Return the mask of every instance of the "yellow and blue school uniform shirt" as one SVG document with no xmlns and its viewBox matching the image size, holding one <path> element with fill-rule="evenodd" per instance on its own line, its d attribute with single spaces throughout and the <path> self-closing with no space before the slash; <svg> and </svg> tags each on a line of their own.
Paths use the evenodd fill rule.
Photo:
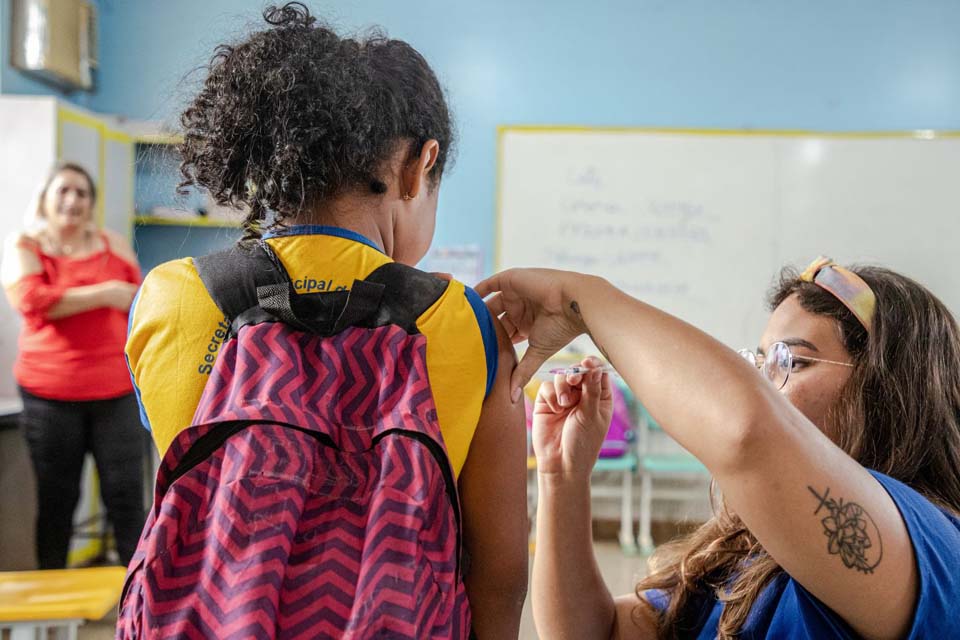
<svg viewBox="0 0 960 640">
<path fill-rule="evenodd" d="M 147 275 L 131 310 L 126 355 L 140 405 L 142 421 L 153 437 L 161 457 L 178 433 L 189 426 L 228 329 L 222 314 L 206 290 L 190 257 L 161 264 Z M 418 318 L 417 326 L 426 339 L 428 371 L 440 426 L 454 474 L 459 475 L 480 416 L 482 404 L 496 376 L 498 345 L 492 318 L 476 292 L 453 280 L 440 298 Z M 334 227 L 308 225 L 291 227 L 263 236 L 285 267 L 299 294 L 349 289 L 354 280 L 362 280 L 379 267 L 391 261 L 371 240 L 350 231 Z"/>
</svg>

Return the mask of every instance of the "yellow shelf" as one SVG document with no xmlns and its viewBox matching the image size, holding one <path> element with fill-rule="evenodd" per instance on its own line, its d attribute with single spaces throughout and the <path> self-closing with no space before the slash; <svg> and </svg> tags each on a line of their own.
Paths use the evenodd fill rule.
<svg viewBox="0 0 960 640">
<path fill-rule="evenodd" d="M 136 216 L 134 219 L 135 224 L 139 226 L 155 225 L 162 226 L 212 227 L 217 228 L 240 228 L 240 222 L 236 221 L 198 217 L 194 218 L 168 218 L 153 216 Z"/>
<path fill-rule="evenodd" d="M 181 144 L 184 140 L 182 135 L 172 134 L 141 134 L 133 137 L 134 143 L 145 144 L 172 145 Z"/>
</svg>

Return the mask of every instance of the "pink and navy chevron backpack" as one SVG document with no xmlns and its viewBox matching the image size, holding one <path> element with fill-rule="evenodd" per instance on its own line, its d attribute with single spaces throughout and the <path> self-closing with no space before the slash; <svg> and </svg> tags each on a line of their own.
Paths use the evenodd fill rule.
<svg viewBox="0 0 960 640">
<path fill-rule="evenodd" d="M 427 371 L 425 337 L 417 330 L 416 319 L 442 296 L 448 283 L 400 264 L 385 264 L 347 291 L 298 294 L 273 251 L 263 242 L 250 249 L 236 248 L 194 260 L 201 279 L 229 323 L 229 335 L 214 366 L 191 425 L 179 434 L 163 457 L 157 477 L 154 503 L 128 572 L 120 604 L 117 638 L 467 638 L 470 634 L 470 612 L 463 581 L 461 519 L 457 490 L 440 430 Z"/>
</svg>

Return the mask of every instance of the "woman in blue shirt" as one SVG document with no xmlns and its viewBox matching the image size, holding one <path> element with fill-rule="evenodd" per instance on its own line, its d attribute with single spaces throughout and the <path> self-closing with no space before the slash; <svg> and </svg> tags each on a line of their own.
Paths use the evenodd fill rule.
<svg viewBox="0 0 960 640">
<path fill-rule="evenodd" d="M 786 272 L 770 297 L 771 317 L 756 352 L 735 353 L 698 330 L 623 293 L 597 277 L 543 270 L 511 270 L 477 286 L 515 340 L 529 339 L 530 347 L 512 377 L 517 390 L 548 357 L 580 333 L 589 333 L 663 428 L 709 468 L 722 495 L 715 517 L 687 538 L 661 548 L 652 558 L 651 573 L 632 594 L 613 599 L 602 581 L 591 548 L 589 477 L 611 416 L 609 383 L 599 370 L 544 383 L 536 404 L 533 436 L 539 470 L 538 540 L 532 582 L 534 616 L 542 638 L 960 638 L 960 330 L 944 304 L 916 282 L 888 270 L 872 267 L 846 269 L 820 258 L 802 274 Z"/>
</svg>

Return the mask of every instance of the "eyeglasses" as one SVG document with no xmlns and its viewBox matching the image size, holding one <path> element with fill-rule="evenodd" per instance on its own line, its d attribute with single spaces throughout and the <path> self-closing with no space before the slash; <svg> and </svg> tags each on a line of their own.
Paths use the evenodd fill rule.
<svg viewBox="0 0 960 640">
<path fill-rule="evenodd" d="M 772 383 L 778 390 L 784 387 L 794 366 L 794 362 L 817 362 L 850 367 L 854 367 L 852 363 L 842 362 L 817 358 L 808 356 L 797 356 L 792 353 L 789 346 L 783 342 L 775 342 L 767 349 L 766 354 L 759 354 L 749 349 L 742 349 L 737 352 L 760 371 L 764 377 Z"/>
</svg>

